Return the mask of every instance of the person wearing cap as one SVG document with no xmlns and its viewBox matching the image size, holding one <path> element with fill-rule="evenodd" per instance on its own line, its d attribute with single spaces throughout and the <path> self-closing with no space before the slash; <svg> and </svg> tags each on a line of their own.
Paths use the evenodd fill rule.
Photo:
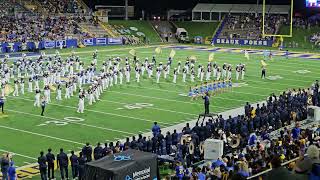
<svg viewBox="0 0 320 180">
<path fill-rule="evenodd" d="M 2 96 L 0 96 L 0 104 L 1 112 L 4 113 L 4 97 Z"/>
<path fill-rule="evenodd" d="M 10 163 L 10 166 L 8 170 L 8 174 L 9 180 L 16 180 L 17 178 L 16 167 L 15 169 L 14 163 L 12 160 Z"/>
</svg>

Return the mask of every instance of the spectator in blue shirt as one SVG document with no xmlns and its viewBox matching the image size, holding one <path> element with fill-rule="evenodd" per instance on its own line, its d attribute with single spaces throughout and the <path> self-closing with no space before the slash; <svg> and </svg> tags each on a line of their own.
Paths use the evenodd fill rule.
<svg viewBox="0 0 320 180">
<path fill-rule="evenodd" d="M 301 130 L 299 126 L 300 126 L 299 123 L 296 123 L 295 129 L 294 127 L 292 130 L 292 138 L 294 139 L 298 139 L 300 134 L 300 132 Z"/>
<path fill-rule="evenodd" d="M 14 163 L 12 160 L 10 163 L 10 166 L 8 170 L 8 174 L 9 180 L 16 180 L 17 179 L 16 168 L 14 167 Z"/>
<path fill-rule="evenodd" d="M 201 171 L 201 172 L 198 173 L 198 180 L 206 180 L 206 174 L 205 167 L 203 167 Z"/>
<path fill-rule="evenodd" d="M 160 126 L 156 123 L 158 122 L 154 122 L 154 126 L 152 128 L 152 132 L 154 136 L 157 136 L 158 135 L 160 131 Z"/>
</svg>

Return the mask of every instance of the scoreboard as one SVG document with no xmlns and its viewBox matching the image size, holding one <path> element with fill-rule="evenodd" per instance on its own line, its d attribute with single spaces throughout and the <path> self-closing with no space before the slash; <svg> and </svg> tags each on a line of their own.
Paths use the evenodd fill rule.
<svg viewBox="0 0 320 180">
<path fill-rule="evenodd" d="M 320 0 L 306 0 L 306 7 L 316 7 L 320 8 Z"/>
</svg>

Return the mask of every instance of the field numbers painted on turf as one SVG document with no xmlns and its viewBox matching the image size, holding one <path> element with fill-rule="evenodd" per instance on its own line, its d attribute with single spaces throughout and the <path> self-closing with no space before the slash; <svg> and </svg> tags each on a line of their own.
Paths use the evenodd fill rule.
<svg viewBox="0 0 320 180">
<path fill-rule="evenodd" d="M 284 78 L 278 75 L 275 76 L 268 76 L 267 79 L 271 80 L 275 81 L 273 80 L 278 80 Z"/>
<path fill-rule="evenodd" d="M 137 109 L 141 109 L 151 107 L 153 106 L 153 104 L 147 103 L 136 103 L 132 104 L 127 104 L 123 106 L 125 107 L 121 108 L 118 108 L 118 110 L 125 109 L 130 109 L 128 110 Z"/>
<path fill-rule="evenodd" d="M 188 94 L 184 93 L 180 93 L 179 96 L 188 97 Z"/>
<path fill-rule="evenodd" d="M 64 126 L 70 124 L 68 123 L 79 122 L 86 121 L 82 118 L 74 117 L 66 117 L 62 120 L 58 121 L 59 120 L 47 121 L 43 123 L 38 125 L 39 126 L 44 126 L 54 124 L 52 125 L 60 126 Z"/>
<path fill-rule="evenodd" d="M 248 84 L 246 83 L 235 83 L 231 86 L 234 87 L 241 87 L 248 86 Z"/>
<path fill-rule="evenodd" d="M 294 71 L 294 73 L 302 74 L 306 74 L 312 72 L 308 70 L 296 70 L 298 71 Z"/>
</svg>

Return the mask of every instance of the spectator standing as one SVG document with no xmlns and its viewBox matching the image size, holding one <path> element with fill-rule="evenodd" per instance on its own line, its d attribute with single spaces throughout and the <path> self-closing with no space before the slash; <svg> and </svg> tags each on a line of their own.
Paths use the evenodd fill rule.
<svg viewBox="0 0 320 180">
<path fill-rule="evenodd" d="M 50 147 L 48 150 L 48 154 L 47 152 L 46 157 L 48 165 L 48 179 L 55 179 L 54 178 L 54 164 L 55 158 L 54 154 L 51 153 L 52 149 Z M 50 177 L 51 174 L 51 178 Z"/>
<path fill-rule="evenodd" d="M 78 176 L 79 159 L 74 153 L 74 151 L 71 151 L 70 161 L 71 163 L 72 175 L 73 179 L 77 178 Z"/>
<path fill-rule="evenodd" d="M 102 153 L 103 149 L 104 148 L 102 148 L 100 143 L 97 143 L 97 145 L 94 149 L 94 159 L 97 160 L 101 158 L 102 156 L 103 151 Z"/>
<path fill-rule="evenodd" d="M 83 147 L 82 152 L 82 153 L 86 159 L 87 162 L 91 162 L 92 160 L 92 148 L 89 143 L 86 143 L 86 146 Z"/>
<path fill-rule="evenodd" d="M 4 155 L 3 153 L 3 156 L 0 162 L 1 162 L 1 167 L 2 177 L 3 175 L 2 179 L 4 180 L 8 180 L 8 175 L 9 163 L 10 159 L 9 157 L 9 153 L 5 153 Z"/>
<path fill-rule="evenodd" d="M 79 155 L 78 160 L 79 166 L 78 170 L 79 172 L 79 176 L 78 180 L 84 180 L 84 169 L 86 161 L 86 159 L 82 152 L 80 152 Z"/>
<path fill-rule="evenodd" d="M 156 123 L 158 122 L 154 122 L 154 127 L 153 125 L 152 130 L 153 136 L 157 136 L 158 135 L 160 131 L 160 126 Z"/>
<path fill-rule="evenodd" d="M 41 180 L 47 180 L 47 160 L 45 156 L 44 157 L 44 153 L 42 150 L 40 153 L 40 157 L 38 157 L 38 161 L 39 167 L 40 172 Z"/>
<path fill-rule="evenodd" d="M 67 180 L 68 178 L 68 158 L 67 153 L 66 155 L 61 147 L 60 152 L 57 156 L 57 168 L 60 169 L 61 179 L 64 179 L 65 176 Z"/>
<path fill-rule="evenodd" d="M 16 180 L 17 178 L 16 167 L 15 169 L 14 163 L 12 160 L 10 163 L 10 166 L 8 170 L 8 174 L 9 180 Z"/>
<path fill-rule="evenodd" d="M 0 104 L 1 112 L 4 113 L 4 97 L 1 96 L 0 99 Z"/>
</svg>

